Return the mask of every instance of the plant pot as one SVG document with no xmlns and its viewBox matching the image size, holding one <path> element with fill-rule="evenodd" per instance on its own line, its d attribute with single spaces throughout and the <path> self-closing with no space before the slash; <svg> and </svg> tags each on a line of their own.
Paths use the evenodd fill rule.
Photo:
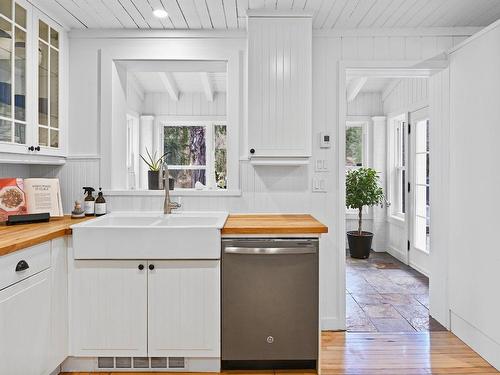
<svg viewBox="0 0 500 375">
<path fill-rule="evenodd" d="M 349 231 L 347 233 L 350 255 L 352 258 L 363 259 L 367 259 L 369 256 L 371 248 L 373 237 L 373 233 L 364 231 L 360 234 L 356 231 Z"/>
<path fill-rule="evenodd" d="M 148 173 L 148 189 L 151 190 L 159 190 L 159 171 L 153 171 L 149 170 Z"/>
</svg>

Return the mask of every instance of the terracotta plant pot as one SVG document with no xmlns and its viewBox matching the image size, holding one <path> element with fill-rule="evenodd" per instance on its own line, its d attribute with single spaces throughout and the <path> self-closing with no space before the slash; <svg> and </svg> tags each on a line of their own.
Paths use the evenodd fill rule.
<svg viewBox="0 0 500 375">
<path fill-rule="evenodd" d="M 360 236 L 359 231 L 349 231 L 347 233 L 350 255 L 352 258 L 363 259 L 367 259 L 369 256 L 371 248 L 373 237 L 373 233 L 363 231 Z"/>
</svg>

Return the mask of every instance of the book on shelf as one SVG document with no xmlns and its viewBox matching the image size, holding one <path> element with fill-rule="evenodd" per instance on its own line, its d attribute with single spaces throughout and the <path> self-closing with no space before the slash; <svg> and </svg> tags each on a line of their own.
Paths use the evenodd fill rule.
<svg viewBox="0 0 500 375">
<path fill-rule="evenodd" d="M 59 180 L 55 178 L 30 178 L 26 179 L 18 178 L 0 178 L 0 221 L 6 221 L 10 215 L 20 215 L 42 213 L 49 213 L 51 217 L 58 217 L 63 216 L 63 212 L 62 203 Z"/>
</svg>

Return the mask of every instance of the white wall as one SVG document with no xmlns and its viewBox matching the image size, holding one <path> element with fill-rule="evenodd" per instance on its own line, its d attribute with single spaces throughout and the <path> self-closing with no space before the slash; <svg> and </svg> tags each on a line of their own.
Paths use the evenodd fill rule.
<svg viewBox="0 0 500 375">
<path fill-rule="evenodd" d="M 336 155 L 339 140 L 336 136 L 338 128 L 338 61 L 343 60 L 416 60 L 433 56 L 452 46 L 464 38 L 450 35 L 416 37 L 406 36 L 353 37 L 325 36 L 313 38 L 313 158 L 327 159 L 330 170 L 326 175 L 328 193 L 312 193 L 310 188 L 313 171 L 311 166 L 292 168 L 254 167 L 245 161 L 240 161 L 240 178 L 241 196 L 182 197 L 183 208 L 187 210 L 204 209 L 226 209 L 232 212 L 310 212 L 330 227 L 330 233 L 322 238 L 321 267 L 321 305 L 322 327 L 332 329 L 344 328 L 344 313 L 341 302 L 344 297 L 343 256 L 336 247 L 336 239 L 346 234 L 338 233 L 337 212 L 344 212 L 344 207 L 336 207 L 336 197 L 343 186 L 339 186 L 339 173 Z M 62 168 L 65 180 L 63 193 L 69 201 L 81 196 L 81 186 L 89 184 L 98 185 L 95 181 L 96 157 L 99 157 L 99 101 L 98 68 L 99 56 L 111 46 L 126 48 L 132 43 L 127 39 L 91 39 L 72 37 L 70 41 L 70 154 L 79 157 Z M 202 38 L 173 39 L 171 48 L 178 50 L 199 46 L 200 50 L 206 50 L 209 54 L 211 49 L 223 47 L 245 51 L 246 41 L 244 37 L 219 38 Z M 157 196 L 141 197 L 121 196 L 107 196 L 111 210 L 126 209 L 160 209 L 163 199 Z M 329 131 L 333 135 L 334 143 L 331 149 L 319 149 L 319 135 L 320 131 Z M 241 150 L 246 147 L 244 118 L 241 124 Z M 85 170 L 92 169 L 92 174 Z"/>
<path fill-rule="evenodd" d="M 500 176 L 498 170 L 500 135 L 498 124 L 500 116 L 500 94 L 498 89 L 500 82 L 500 21 L 450 55 L 450 119 L 451 125 L 449 134 L 450 150 L 449 177 L 450 181 L 449 198 L 449 278 L 451 321 L 451 330 L 497 368 L 500 369 L 500 302 L 498 288 L 500 284 L 500 255 L 496 238 L 499 226 L 498 213 L 500 209 L 500 202 L 497 198 Z"/>
<path fill-rule="evenodd" d="M 213 101 L 209 103 L 204 93 L 181 93 L 178 101 L 173 101 L 167 93 L 146 93 L 144 101 L 143 114 L 148 115 L 181 116 L 226 116 L 226 93 L 216 93 Z"/>
</svg>

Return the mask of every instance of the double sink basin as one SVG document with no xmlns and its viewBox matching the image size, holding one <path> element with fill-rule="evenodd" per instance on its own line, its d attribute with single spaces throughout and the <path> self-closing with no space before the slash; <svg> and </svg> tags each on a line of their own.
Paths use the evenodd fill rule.
<svg viewBox="0 0 500 375">
<path fill-rule="evenodd" d="M 73 253 L 75 259 L 220 259 L 220 232 L 224 225 L 228 216 L 228 212 L 180 212 L 167 215 L 157 212 L 121 212 L 110 214 L 72 226 Z"/>
</svg>

